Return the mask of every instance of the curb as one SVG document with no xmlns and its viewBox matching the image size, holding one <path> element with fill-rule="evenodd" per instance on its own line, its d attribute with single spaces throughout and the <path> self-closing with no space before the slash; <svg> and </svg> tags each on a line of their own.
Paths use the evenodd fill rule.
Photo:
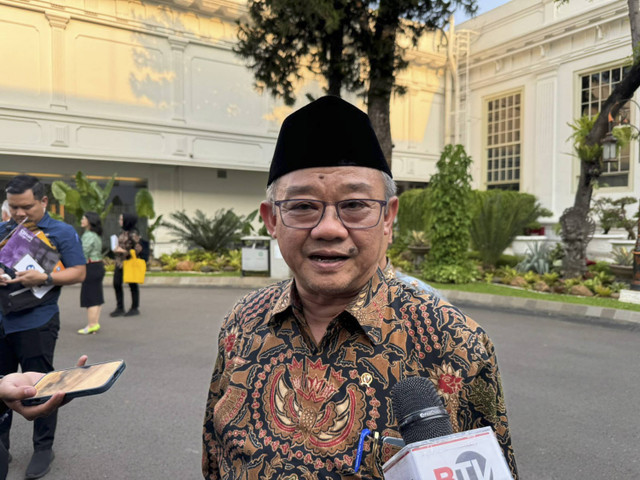
<svg viewBox="0 0 640 480">
<path fill-rule="evenodd" d="M 640 312 L 618 309 L 582 305 L 544 300 L 468 292 L 452 290 L 447 290 L 442 292 L 450 303 L 457 305 L 464 305 L 504 310 L 508 311 L 519 310 L 529 312 L 545 313 L 554 316 L 559 316 L 571 321 L 582 322 L 612 326 L 640 327 Z"/>
<path fill-rule="evenodd" d="M 472 306 L 510 311 L 517 310 L 551 315 L 565 318 L 570 321 L 597 324 L 608 326 L 640 327 L 640 312 L 609 308 L 589 306 L 544 300 L 467 292 L 455 290 L 443 290 L 442 293 L 450 303 L 459 306 Z M 210 287 L 248 289 L 256 289 L 264 287 L 280 280 L 275 278 L 267 277 L 253 277 L 249 276 L 241 277 L 181 276 L 172 277 L 157 276 L 147 276 L 142 287 L 198 287 L 205 288 Z M 106 276 L 104 286 L 112 286 L 112 276 Z"/>
</svg>

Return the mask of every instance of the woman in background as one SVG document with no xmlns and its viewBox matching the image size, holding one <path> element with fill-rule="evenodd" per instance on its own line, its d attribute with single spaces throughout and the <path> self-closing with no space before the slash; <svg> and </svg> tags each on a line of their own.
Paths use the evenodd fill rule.
<svg viewBox="0 0 640 480">
<path fill-rule="evenodd" d="M 115 268 L 113 282 L 116 297 L 117 305 L 116 309 L 110 313 L 110 317 L 139 315 L 139 285 L 134 283 L 129 283 L 132 299 L 131 309 L 125 313 L 124 309 L 123 288 L 123 261 L 130 258 L 130 250 L 133 249 L 138 257 L 143 248 L 140 242 L 140 236 L 136 228 L 138 218 L 136 214 L 125 213 L 120 216 L 119 221 L 122 229 L 118 237 L 118 244 L 114 250 L 115 256 Z"/>
<path fill-rule="evenodd" d="M 88 324 L 77 332 L 84 335 L 97 333 L 100 329 L 99 321 L 102 305 L 104 303 L 103 288 L 103 281 L 105 274 L 102 252 L 102 227 L 100 218 L 98 214 L 94 212 L 86 212 L 81 220 L 81 225 L 85 231 L 81 237 L 83 252 L 87 262 L 86 269 L 86 276 L 81 286 L 80 304 L 82 308 L 87 308 Z"/>
</svg>

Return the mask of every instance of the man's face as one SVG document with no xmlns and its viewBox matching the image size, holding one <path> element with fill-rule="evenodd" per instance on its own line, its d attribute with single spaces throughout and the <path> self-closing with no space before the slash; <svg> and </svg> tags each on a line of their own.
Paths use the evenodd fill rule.
<svg viewBox="0 0 640 480">
<path fill-rule="evenodd" d="M 391 236 L 392 224 L 398 209 L 398 201 L 396 197 L 390 200 L 387 214 L 383 211 L 380 221 L 375 227 L 367 229 L 346 229 L 338 217 L 334 206 L 327 206 L 323 218 L 314 229 L 294 229 L 283 225 L 278 209 L 273 213 L 271 204 L 265 201 L 261 205 L 261 215 L 269 231 L 277 240 L 284 259 L 293 272 L 298 288 L 302 294 L 348 298 L 354 296 L 374 274 Z M 285 175 L 278 180 L 276 200 L 299 199 L 311 199 L 333 202 L 350 199 L 371 199 L 384 200 L 384 184 L 382 176 L 378 170 L 362 167 L 324 167 L 298 170 Z"/>
<path fill-rule="evenodd" d="M 11 216 L 15 222 L 20 223 L 26 218 L 30 221 L 37 223 L 42 219 L 45 213 L 48 202 L 48 200 L 46 196 L 39 200 L 34 197 L 33 191 L 29 189 L 20 194 L 13 194 L 7 193 L 7 200 L 9 205 Z"/>
</svg>

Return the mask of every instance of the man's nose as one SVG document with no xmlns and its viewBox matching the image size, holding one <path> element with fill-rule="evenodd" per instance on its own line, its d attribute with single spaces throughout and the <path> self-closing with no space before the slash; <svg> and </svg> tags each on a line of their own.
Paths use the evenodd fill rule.
<svg viewBox="0 0 640 480">
<path fill-rule="evenodd" d="M 334 205 L 327 205 L 323 215 L 319 223 L 311 231 L 313 237 L 342 237 L 348 235 L 348 231 L 342 222 L 337 212 L 337 207 Z"/>
</svg>

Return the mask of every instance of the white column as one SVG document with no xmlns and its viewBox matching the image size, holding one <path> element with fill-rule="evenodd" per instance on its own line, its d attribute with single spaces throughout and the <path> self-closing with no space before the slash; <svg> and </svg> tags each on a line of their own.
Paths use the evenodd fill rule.
<svg viewBox="0 0 640 480">
<path fill-rule="evenodd" d="M 172 69 L 175 74 L 173 81 L 172 97 L 173 113 L 173 120 L 185 122 L 185 65 L 184 52 L 189 42 L 185 39 L 173 36 L 168 39 L 171 47 L 172 57 Z"/>
<path fill-rule="evenodd" d="M 68 23 L 70 19 L 70 15 L 58 11 L 46 10 L 45 15 L 48 20 L 51 27 L 51 101 L 50 105 L 52 109 L 57 109 L 66 110 L 66 70 L 65 65 L 66 61 L 65 32 Z"/>
<path fill-rule="evenodd" d="M 531 175 L 531 179 L 527 181 L 529 188 L 524 190 L 533 192 L 546 207 L 555 211 L 556 207 L 562 210 L 561 206 L 556 205 L 556 190 L 562 186 L 557 185 L 557 166 L 556 135 L 557 103 L 556 99 L 557 83 L 557 77 L 555 72 L 551 75 L 540 76 L 537 80 L 536 88 L 534 153 L 535 159 L 524 158 L 526 162 L 533 168 L 527 168 L 527 173 Z"/>
</svg>

